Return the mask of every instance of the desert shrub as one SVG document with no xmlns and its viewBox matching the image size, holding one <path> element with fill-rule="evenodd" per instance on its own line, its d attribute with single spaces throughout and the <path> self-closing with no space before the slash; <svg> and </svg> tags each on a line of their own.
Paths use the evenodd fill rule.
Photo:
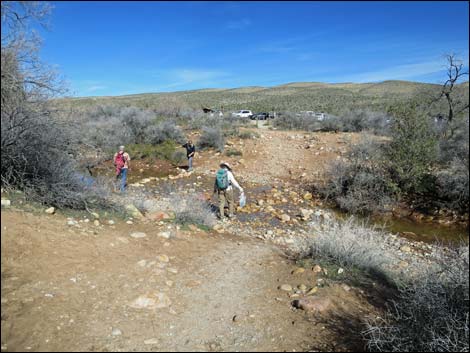
<svg viewBox="0 0 470 353">
<path fill-rule="evenodd" d="M 72 127 L 54 119 L 45 111 L 37 111 L 37 106 L 32 110 L 28 110 L 28 103 L 24 102 L 21 113 L 13 116 L 2 113 L 1 136 L 2 152 L 1 156 L 2 170 L 2 186 L 16 188 L 24 191 L 27 197 L 45 204 L 49 204 L 59 207 L 67 207 L 79 209 L 84 209 L 88 207 L 106 207 L 111 206 L 108 201 L 109 192 L 105 186 L 95 183 L 91 186 L 83 183 L 77 176 L 79 168 L 75 160 L 78 149 L 75 142 L 68 133 Z"/>
<path fill-rule="evenodd" d="M 469 260 L 468 245 L 464 245 L 459 247 L 438 253 L 435 265 L 423 272 L 420 277 L 410 281 L 400 289 L 400 293 L 397 299 L 390 304 L 384 317 L 369 321 L 365 335 L 368 340 L 368 346 L 371 351 L 414 352 L 469 352 Z"/>
<path fill-rule="evenodd" d="M 153 125 L 149 126 L 145 129 L 145 142 L 153 144 L 158 144 L 167 141 L 172 140 L 178 143 L 183 143 L 185 139 L 184 135 L 181 129 L 176 125 L 174 121 L 170 120 L 167 120 L 157 125 Z"/>
<path fill-rule="evenodd" d="M 157 145 L 147 144 L 131 144 L 126 147 L 128 152 L 133 159 L 149 158 L 158 159 L 164 159 L 170 161 L 175 164 L 179 164 L 185 160 L 185 156 L 184 152 L 176 150 L 181 146 L 170 140 L 166 140 L 166 141 Z"/>
<path fill-rule="evenodd" d="M 204 198 L 193 195 L 172 194 L 170 198 L 171 209 L 175 214 L 175 222 L 182 225 L 195 224 L 211 227 L 215 224 L 216 220 L 215 214 L 212 211 L 209 203 Z"/>
<path fill-rule="evenodd" d="M 246 130 L 248 131 L 243 131 L 238 134 L 238 137 L 242 139 L 250 139 L 259 138 L 259 133 L 252 131 L 250 131 Z"/>
<path fill-rule="evenodd" d="M 225 140 L 221 130 L 219 128 L 203 127 L 201 135 L 197 144 L 198 149 L 214 148 L 220 152 L 224 150 Z"/>
<path fill-rule="evenodd" d="M 394 179 L 399 186 L 401 190 L 410 193 L 418 193 L 426 191 L 426 186 L 424 182 L 431 169 L 433 163 L 437 160 L 438 146 L 438 139 L 429 117 L 417 110 L 413 104 L 400 105 L 389 110 L 393 118 L 391 129 L 392 141 L 387 149 L 387 155 L 390 162 L 390 167 L 394 174 Z"/>
<path fill-rule="evenodd" d="M 383 243 L 384 235 L 382 231 L 357 224 L 353 218 L 349 218 L 346 222 L 331 222 L 314 236 L 310 240 L 310 255 L 314 258 L 322 258 L 344 267 L 353 266 L 362 270 L 372 275 L 392 281 L 394 281 L 394 277 L 390 272 L 390 267 L 396 260 L 392 250 L 383 247 Z"/>
<path fill-rule="evenodd" d="M 388 133 L 389 124 L 390 118 L 387 114 L 380 112 L 374 112 L 367 110 L 359 109 L 361 110 L 352 110 L 342 114 L 339 120 L 340 124 L 339 130 L 346 132 L 351 132 L 370 131 L 375 133 L 384 135 Z"/>
<path fill-rule="evenodd" d="M 242 156 L 242 152 L 238 150 L 234 149 L 228 149 L 227 151 L 226 149 L 225 155 L 228 156 Z"/>
<path fill-rule="evenodd" d="M 394 184 L 388 171 L 383 165 L 383 156 L 381 152 L 382 145 L 367 138 L 363 138 L 362 142 L 352 148 L 348 155 L 346 161 L 335 161 L 331 163 L 326 173 L 327 181 L 326 185 L 320 187 L 319 190 L 327 199 L 331 199 L 342 209 L 352 213 L 364 214 L 384 211 L 390 208 L 396 201 L 398 190 L 395 184 Z"/>
<path fill-rule="evenodd" d="M 464 212 L 468 212 L 469 200 L 469 165 L 458 158 L 454 158 L 451 164 L 448 168 L 438 171 L 436 177 L 436 184 L 437 196 L 443 205 L 452 209 Z"/>
<path fill-rule="evenodd" d="M 439 160 L 440 164 L 444 165 L 448 165 L 452 161 L 456 159 L 461 161 L 465 164 L 468 164 L 469 160 L 469 140 L 470 136 L 469 125 L 469 118 L 467 117 L 466 119 L 455 121 L 454 124 L 459 126 L 453 129 L 453 133 L 450 135 L 444 136 L 440 139 L 439 144 Z"/>
</svg>

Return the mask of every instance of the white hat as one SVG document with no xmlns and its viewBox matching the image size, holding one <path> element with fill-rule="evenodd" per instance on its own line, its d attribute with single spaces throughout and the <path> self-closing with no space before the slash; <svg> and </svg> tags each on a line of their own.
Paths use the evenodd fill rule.
<svg viewBox="0 0 470 353">
<path fill-rule="evenodd" d="M 220 167 L 224 167 L 225 166 L 231 171 L 232 169 L 230 165 L 228 164 L 230 163 L 225 162 L 221 162 L 220 165 Z"/>
<path fill-rule="evenodd" d="M 119 145 L 119 150 L 123 151 L 125 148 L 125 146 L 121 145 L 120 147 Z"/>
</svg>

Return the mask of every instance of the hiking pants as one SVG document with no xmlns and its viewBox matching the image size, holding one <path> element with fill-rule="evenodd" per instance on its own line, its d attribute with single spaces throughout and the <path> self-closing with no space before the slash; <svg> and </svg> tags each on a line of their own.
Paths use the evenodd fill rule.
<svg viewBox="0 0 470 353">
<path fill-rule="evenodd" d="M 122 168 L 120 174 L 121 182 L 120 191 L 123 192 L 126 190 L 127 182 L 127 173 L 128 169 L 126 168 Z"/>
<path fill-rule="evenodd" d="M 220 217 L 223 218 L 224 216 L 224 212 L 225 202 L 227 202 L 229 207 L 229 215 L 233 215 L 234 213 L 234 193 L 233 188 L 228 189 L 230 190 L 218 190 L 219 206 Z"/>
<path fill-rule="evenodd" d="M 192 169 L 192 167 L 193 157 L 188 157 L 188 170 L 191 171 Z"/>
</svg>

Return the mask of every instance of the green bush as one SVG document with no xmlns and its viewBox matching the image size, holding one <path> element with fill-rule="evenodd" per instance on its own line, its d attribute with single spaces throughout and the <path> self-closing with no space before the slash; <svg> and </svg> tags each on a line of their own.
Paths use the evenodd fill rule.
<svg viewBox="0 0 470 353">
<path fill-rule="evenodd" d="M 422 193 L 426 191 L 426 176 L 430 173 L 433 163 L 437 161 L 438 153 L 438 137 L 432 124 L 428 116 L 417 110 L 415 105 L 411 104 L 392 107 L 389 112 L 393 117 L 391 129 L 392 141 L 388 147 L 386 152 L 390 162 L 389 165 L 394 174 L 394 179 L 402 190 L 409 193 Z"/>
<path fill-rule="evenodd" d="M 238 134 L 238 136 L 239 138 L 244 139 L 249 139 L 258 138 L 260 137 L 259 133 L 252 131 L 243 131 Z"/>
<path fill-rule="evenodd" d="M 238 150 L 234 149 L 228 149 L 225 153 L 226 156 L 242 156 L 242 152 Z"/>
<path fill-rule="evenodd" d="M 176 150 L 180 145 L 172 141 L 166 141 L 162 143 L 157 145 L 147 144 L 132 144 L 127 146 L 127 150 L 130 155 L 133 159 L 151 158 L 162 159 L 167 160 L 175 164 L 178 164 L 184 161 L 185 157 L 184 152 Z"/>
</svg>

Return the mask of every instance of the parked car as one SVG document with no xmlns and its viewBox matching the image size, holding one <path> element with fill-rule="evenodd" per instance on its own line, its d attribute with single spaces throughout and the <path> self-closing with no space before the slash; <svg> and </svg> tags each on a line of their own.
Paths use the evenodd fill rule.
<svg viewBox="0 0 470 353">
<path fill-rule="evenodd" d="M 260 112 L 255 114 L 250 118 L 253 120 L 265 120 L 271 117 L 269 113 L 264 112 Z"/>
<path fill-rule="evenodd" d="M 238 112 L 232 113 L 232 117 L 245 118 L 250 118 L 254 115 L 253 114 L 251 110 L 239 110 Z"/>
</svg>

